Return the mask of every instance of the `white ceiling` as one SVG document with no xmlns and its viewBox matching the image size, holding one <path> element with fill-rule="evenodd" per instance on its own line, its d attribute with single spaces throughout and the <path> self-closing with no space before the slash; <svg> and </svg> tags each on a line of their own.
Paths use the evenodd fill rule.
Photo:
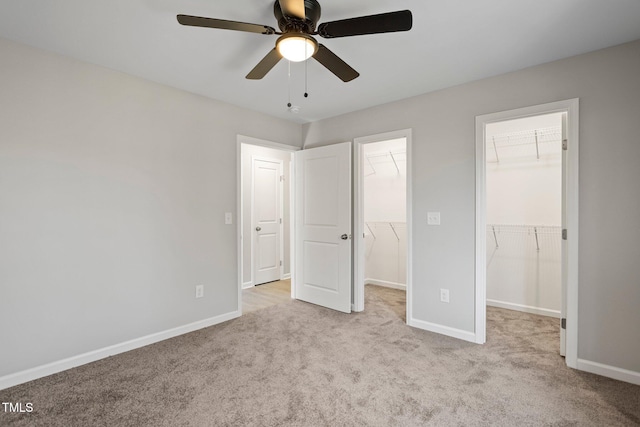
<svg viewBox="0 0 640 427">
<path fill-rule="evenodd" d="M 413 29 L 408 32 L 319 40 L 362 74 L 355 80 L 345 84 L 314 60 L 308 62 L 309 99 L 303 98 L 305 64 L 291 64 L 291 102 L 301 108 L 298 114 L 288 112 L 288 62 L 283 60 L 262 80 L 253 81 L 243 78 L 274 45 L 277 37 L 243 32 L 180 26 L 175 19 L 178 13 L 263 24 L 278 28 L 273 13 L 273 0 L 245 0 L 223 1 L 199 0 L 5 0 L 0 3 L 0 37 L 16 41 L 292 121 L 304 123 L 571 56 L 634 40 L 640 39 L 640 1 L 636 0 L 356 0 L 320 0 L 323 12 L 320 22 L 406 9 L 413 11 Z"/>
</svg>

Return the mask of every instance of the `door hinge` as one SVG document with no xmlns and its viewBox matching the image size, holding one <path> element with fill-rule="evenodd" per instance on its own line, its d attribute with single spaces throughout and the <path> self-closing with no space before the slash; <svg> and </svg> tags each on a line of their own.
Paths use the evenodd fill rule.
<svg viewBox="0 0 640 427">
<path fill-rule="evenodd" d="M 284 181 L 284 175 L 280 175 L 280 180 L 281 182 Z"/>
<path fill-rule="evenodd" d="M 282 218 L 280 218 L 279 221 L 280 224 L 282 224 Z"/>
<path fill-rule="evenodd" d="M 562 148 L 563 150 L 567 150 L 568 148 L 568 141 L 567 139 L 563 139 L 562 142 Z"/>
<path fill-rule="evenodd" d="M 561 321 L 561 328 L 566 330 L 566 318 L 562 318 Z"/>
<path fill-rule="evenodd" d="M 279 263 L 280 266 L 284 265 L 283 264 L 282 260 L 280 260 Z"/>
<path fill-rule="evenodd" d="M 562 229 L 562 238 L 563 240 L 567 240 L 567 229 Z"/>
</svg>

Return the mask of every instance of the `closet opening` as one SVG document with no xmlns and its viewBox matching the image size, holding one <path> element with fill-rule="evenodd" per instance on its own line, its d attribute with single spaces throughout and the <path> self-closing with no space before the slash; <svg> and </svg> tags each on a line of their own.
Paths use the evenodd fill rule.
<svg viewBox="0 0 640 427">
<path fill-rule="evenodd" d="M 410 223 L 408 215 L 410 202 L 408 188 L 409 144 L 410 134 L 409 130 L 355 139 L 355 195 L 354 230 L 356 234 L 354 264 L 354 311 L 364 311 L 367 297 L 378 297 L 388 301 L 391 307 L 406 324 L 407 317 L 409 279 L 409 231 Z"/>
<path fill-rule="evenodd" d="M 492 123 L 486 125 L 486 213 L 487 287 L 486 300 L 487 306 L 523 312 L 560 319 L 562 303 L 562 230 L 563 205 L 562 176 L 562 113 L 548 114 Z M 528 333 L 528 328 L 548 328 L 555 331 L 556 322 L 536 318 L 511 316 L 514 321 L 522 322 L 521 333 Z M 505 316 L 504 312 L 488 310 L 488 317 Z"/>
<path fill-rule="evenodd" d="M 239 240 L 238 251 L 238 312 L 248 312 L 267 307 L 281 300 L 287 300 L 292 297 L 291 282 L 292 198 L 291 184 L 292 168 L 292 155 L 296 148 L 245 136 L 238 135 L 237 143 L 238 149 L 238 218 L 237 231 Z"/>
<path fill-rule="evenodd" d="M 475 334 L 477 343 L 485 343 L 487 334 L 497 333 L 525 340 L 527 334 L 546 335 L 549 349 L 557 348 L 569 367 L 577 368 L 578 308 L 578 257 L 579 237 L 578 168 L 579 152 L 578 129 L 578 98 L 512 110 L 476 116 L 476 257 Z M 492 330 L 487 332 L 487 317 L 492 319 Z"/>
</svg>

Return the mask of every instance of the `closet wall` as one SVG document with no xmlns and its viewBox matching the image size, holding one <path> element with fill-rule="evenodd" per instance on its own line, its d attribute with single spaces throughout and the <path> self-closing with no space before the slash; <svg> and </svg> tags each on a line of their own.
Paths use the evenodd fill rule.
<svg viewBox="0 0 640 427">
<path fill-rule="evenodd" d="M 490 124 L 487 128 L 487 301 L 489 305 L 546 315 L 560 317 L 561 299 L 561 188 L 562 180 L 561 157 L 561 113 Z"/>
<path fill-rule="evenodd" d="M 366 253 L 365 258 L 365 283 L 404 289 L 406 288 L 406 174 L 406 140 L 404 138 L 364 145 L 364 209 Z"/>
</svg>

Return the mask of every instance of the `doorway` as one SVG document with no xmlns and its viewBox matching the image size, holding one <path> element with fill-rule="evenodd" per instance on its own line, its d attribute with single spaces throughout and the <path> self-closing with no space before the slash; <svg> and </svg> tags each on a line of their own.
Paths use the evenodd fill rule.
<svg viewBox="0 0 640 427">
<path fill-rule="evenodd" d="M 487 305 L 561 319 L 562 257 L 562 112 L 491 123 L 487 125 L 485 131 L 485 140 L 490 142 L 486 145 L 487 231 Z"/>
<path fill-rule="evenodd" d="M 562 211 L 562 113 L 547 114 L 491 123 L 485 128 L 486 158 L 487 252 L 487 305 L 561 319 L 561 279 L 562 253 L 561 249 Z"/>
<path fill-rule="evenodd" d="M 566 356 L 566 363 L 573 368 L 577 360 L 577 184 L 578 141 L 577 136 L 578 100 L 571 100 L 476 117 L 476 168 L 477 172 L 476 213 L 476 339 L 480 344 L 486 340 L 486 305 L 557 317 L 560 334 L 559 353 Z"/>
<path fill-rule="evenodd" d="M 283 271 L 280 281 L 287 282 L 292 298 L 346 312 L 351 312 L 352 282 L 352 236 L 351 143 L 336 144 L 301 150 L 297 148 L 239 135 L 237 147 L 237 208 L 240 213 L 237 229 L 238 241 L 238 311 L 242 313 L 244 293 L 249 289 L 255 289 L 251 256 L 256 251 L 252 247 L 253 237 L 258 231 L 250 222 L 252 208 L 250 194 L 251 177 L 246 177 L 252 169 L 251 162 L 256 159 L 255 153 L 264 159 L 267 152 L 274 156 L 281 155 L 286 166 L 283 179 L 285 188 L 284 203 L 285 207 L 282 220 L 285 252 L 282 262 Z"/>
<path fill-rule="evenodd" d="M 291 188 L 292 154 L 297 148 L 258 139 L 239 135 L 237 140 L 238 160 L 238 222 L 237 226 L 239 239 L 238 252 L 239 265 L 238 270 L 239 283 L 238 290 L 238 310 L 242 310 L 242 291 L 264 283 L 291 279 L 291 240 L 292 232 L 291 205 L 292 199 Z"/>
<path fill-rule="evenodd" d="M 374 285 L 406 291 L 405 323 L 409 323 L 410 317 L 411 283 L 411 254 L 410 247 L 411 231 L 410 163 L 411 141 L 411 130 L 408 129 L 355 139 L 354 172 L 354 235 L 354 278 L 353 311 L 363 311 L 365 307 L 365 293 L 368 285 Z"/>
</svg>

